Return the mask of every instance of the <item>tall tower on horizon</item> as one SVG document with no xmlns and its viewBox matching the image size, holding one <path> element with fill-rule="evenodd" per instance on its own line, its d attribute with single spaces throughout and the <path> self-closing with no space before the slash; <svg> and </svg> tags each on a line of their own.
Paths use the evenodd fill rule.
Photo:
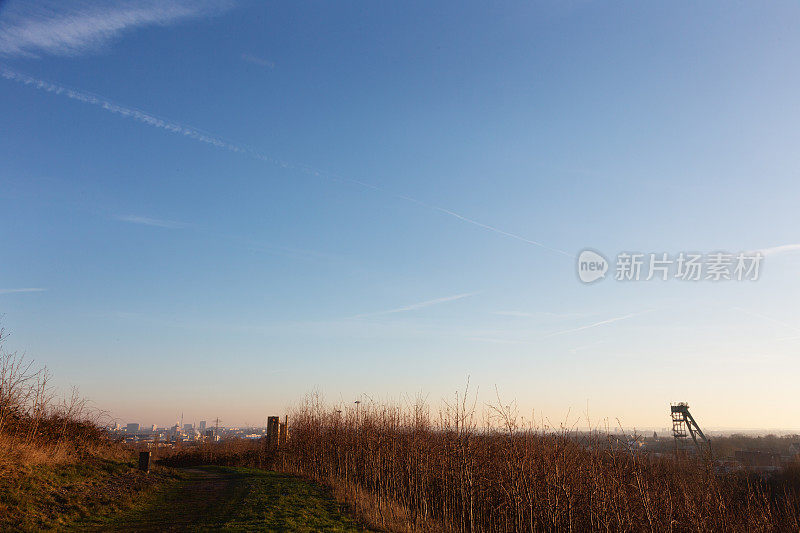
<svg viewBox="0 0 800 533">
<path fill-rule="evenodd" d="M 685 401 L 680 403 L 671 405 L 671 411 L 673 435 L 675 442 L 676 456 L 680 448 L 684 448 L 683 444 L 689 435 L 700 452 L 707 452 L 711 457 L 711 445 L 710 441 L 705 435 L 689 411 L 689 405 Z"/>
</svg>

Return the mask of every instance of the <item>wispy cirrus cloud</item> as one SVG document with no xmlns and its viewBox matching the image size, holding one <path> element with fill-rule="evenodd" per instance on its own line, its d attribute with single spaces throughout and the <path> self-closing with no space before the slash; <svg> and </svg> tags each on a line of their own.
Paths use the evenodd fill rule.
<svg viewBox="0 0 800 533">
<path fill-rule="evenodd" d="M 478 293 L 463 293 L 450 296 L 424 301 L 386 310 L 362 314 L 356 315 L 350 318 L 363 318 L 412 311 L 421 309 L 454 301 L 466 298 L 473 296 Z"/>
<path fill-rule="evenodd" d="M 180 229 L 190 226 L 186 223 L 176 221 L 159 219 L 149 217 L 133 215 L 120 215 L 113 218 L 119 221 L 134 224 L 171 229 Z"/>
<path fill-rule="evenodd" d="M 779 254 L 784 253 L 800 251 L 800 244 L 787 244 L 778 246 L 756 250 L 756 252 L 760 252 L 763 256 L 767 256 Z"/>
<path fill-rule="evenodd" d="M 271 157 L 244 145 L 230 142 L 219 136 L 170 120 L 161 118 L 153 114 L 117 104 L 106 98 L 90 93 L 73 89 L 25 74 L 0 65 L 0 77 L 26 86 L 98 107 L 124 118 L 129 118 L 149 126 L 160 129 L 231 152 L 252 157 L 259 160 L 273 164 L 285 169 L 293 169 L 314 177 L 356 185 L 454 218 L 466 223 L 521 242 L 538 247 L 563 256 L 572 258 L 573 254 L 561 249 L 549 246 L 542 243 L 465 216 L 449 209 L 422 201 L 408 195 L 395 193 L 373 184 L 317 169 L 304 164 L 293 163 Z"/>
<path fill-rule="evenodd" d="M 12 0 L 5 8 L 0 26 L 0 55 L 11 57 L 37 57 L 43 55 L 73 56 L 97 50 L 117 39 L 124 33 L 139 28 L 151 26 L 166 26 L 188 19 L 216 14 L 229 8 L 233 2 L 201 0 L 149 0 L 85 1 L 79 2 L 49 1 L 29 2 Z"/>
<path fill-rule="evenodd" d="M 800 327 L 796 326 L 769 316 L 759 313 L 744 308 L 738 307 L 733 307 L 733 309 L 737 311 L 772 323 L 785 328 L 790 329 L 796 332 L 800 332 Z"/>
<path fill-rule="evenodd" d="M 12 288 L 10 289 L 0 289 L 0 294 L 26 293 L 43 292 L 48 289 L 42 288 Z"/>
<path fill-rule="evenodd" d="M 590 316 L 596 313 L 565 313 L 542 311 L 531 312 L 513 311 L 493 311 L 492 315 L 504 316 L 518 318 L 533 318 L 546 317 L 564 319 L 581 318 Z"/>
<path fill-rule="evenodd" d="M 640 313 L 632 313 L 622 316 L 612 318 L 596 322 L 582 326 L 559 331 L 545 335 L 540 339 L 545 339 L 577 332 L 602 326 L 625 320 L 639 316 L 648 311 Z"/>
<path fill-rule="evenodd" d="M 479 336 L 469 336 L 465 339 L 472 341 L 495 344 L 511 345 L 528 344 L 533 344 L 528 340 L 524 340 L 508 338 L 497 337 Z"/>
<path fill-rule="evenodd" d="M 244 61 L 266 68 L 274 69 L 275 63 L 271 61 L 255 56 L 251 54 L 243 53 L 241 57 Z"/>
</svg>

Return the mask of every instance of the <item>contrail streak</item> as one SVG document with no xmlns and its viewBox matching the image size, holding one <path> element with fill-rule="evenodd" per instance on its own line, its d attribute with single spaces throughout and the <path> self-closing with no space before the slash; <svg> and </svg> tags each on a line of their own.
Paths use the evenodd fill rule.
<svg viewBox="0 0 800 533">
<path fill-rule="evenodd" d="M 26 293 L 37 292 L 43 292 L 48 289 L 42 288 L 14 288 L 12 289 L 0 289 L 0 294 Z"/>
<path fill-rule="evenodd" d="M 49 93 L 99 107 L 111 113 L 206 144 L 235 153 L 249 156 L 284 168 L 297 170 L 313 176 L 335 181 L 342 181 L 385 194 L 449 216 L 500 235 L 510 238 L 562 255 L 572 258 L 574 254 L 544 244 L 465 216 L 446 208 L 430 204 L 406 195 L 394 193 L 376 185 L 326 172 L 301 164 L 295 164 L 270 157 L 244 145 L 233 143 L 213 134 L 133 108 L 121 105 L 101 96 L 69 88 L 15 71 L 4 66 L 0 66 L 0 76 L 8 80 Z"/>
<path fill-rule="evenodd" d="M 576 332 L 597 327 L 632 318 L 640 315 L 644 313 L 630 313 L 630 314 L 601 321 L 575 328 L 560 331 L 548 334 L 540 338 L 540 340 L 562 335 Z"/>
<path fill-rule="evenodd" d="M 763 256 L 774 255 L 783 253 L 790 252 L 800 251 L 800 244 L 787 244 L 759 250 L 754 251 L 753 253 L 757 253 L 760 252 Z"/>
<path fill-rule="evenodd" d="M 110 112 L 126 118 L 130 118 L 141 123 L 187 137 L 217 147 L 244 154 L 246 150 L 196 129 L 184 126 L 135 109 L 116 104 L 105 98 L 88 93 L 72 89 L 42 80 L 2 67 L 0 74 L 3 78 L 50 93 L 64 96 L 71 99 L 99 107 Z"/>
<path fill-rule="evenodd" d="M 416 310 L 453 301 L 473 296 L 478 293 L 463 293 L 461 294 L 424 301 L 392 309 L 381 311 L 356 315 L 350 318 L 364 318 L 376 316 Z"/>
<path fill-rule="evenodd" d="M 796 332 L 800 332 L 800 328 L 772 317 L 755 312 L 739 307 L 733 307 L 733 309 L 742 313 L 758 318 L 762 319 L 775 324 L 795 331 Z"/>
<path fill-rule="evenodd" d="M 524 242 L 571 258 L 575 255 L 566 251 L 548 246 L 540 242 L 528 239 L 521 236 L 478 221 L 464 216 L 460 214 L 438 206 L 428 204 L 410 197 L 397 195 L 401 198 L 427 208 L 438 211 L 456 218 L 464 222 L 483 228 L 501 235 L 515 239 Z"/>
</svg>

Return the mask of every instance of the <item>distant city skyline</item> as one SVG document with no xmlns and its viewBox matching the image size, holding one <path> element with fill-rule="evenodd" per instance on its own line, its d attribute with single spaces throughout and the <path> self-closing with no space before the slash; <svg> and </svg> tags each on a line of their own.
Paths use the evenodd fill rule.
<svg viewBox="0 0 800 533">
<path fill-rule="evenodd" d="M 0 325 L 11 334 L 5 345 L 48 367 L 59 390 L 74 387 L 115 419 L 165 424 L 183 411 L 187 422 L 218 418 L 233 427 L 285 412 L 314 390 L 331 403 L 427 398 L 434 411 L 469 383 L 480 411 L 491 402 L 516 400 L 520 414 L 538 421 L 650 428 L 667 426 L 670 402 L 687 401 L 705 428 L 800 428 L 800 408 L 795 393 L 800 367 L 800 247 L 798 197 L 800 93 L 798 4 L 605 4 L 574 2 L 345 4 L 184 1 L 34 2 L 11 0 L 0 5 L 0 200 L 0 241 L 6 254 L 0 266 Z M 757 279 L 685 281 L 674 276 L 688 254 L 761 257 Z M 669 280 L 615 280 L 615 259 L 633 254 L 670 260 Z M 577 258 L 586 249 L 607 260 L 605 279 L 581 280 Z"/>
</svg>

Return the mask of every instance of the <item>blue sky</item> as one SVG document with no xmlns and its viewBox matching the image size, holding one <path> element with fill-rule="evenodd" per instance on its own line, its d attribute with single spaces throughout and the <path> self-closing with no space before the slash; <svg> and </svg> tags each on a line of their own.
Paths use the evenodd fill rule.
<svg viewBox="0 0 800 533">
<path fill-rule="evenodd" d="M 62 389 L 76 384 L 83 394 L 124 421 L 167 424 L 183 411 L 186 419 L 260 423 L 315 388 L 332 401 L 425 394 L 435 403 L 470 382 L 487 403 L 498 386 L 504 398 L 516 398 L 522 412 L 558 422 L 590 409 L 592 419 L 620 420 L 625 426 L 666 426 L 669 401 L 689 401 L 707 427 L 800 427 L 800 411 L 793 393 L 800 368 L 798 294 L 798 162 L 800 8 L 793 2 L 678 4 L 567 2 L 450 3 L 304 2 L 7 2 L 0 5 L 0 234 L 5 260 L 0 263 L 0 310 L 13 348 L 48 366 Z M 756 282 L 618 282 L 610 278 L 585 286 L 576 277 L 575 255 L 587 246 L 613 258 L 618 252 L 765 251 L 761 275 Z"/>
</svg>

